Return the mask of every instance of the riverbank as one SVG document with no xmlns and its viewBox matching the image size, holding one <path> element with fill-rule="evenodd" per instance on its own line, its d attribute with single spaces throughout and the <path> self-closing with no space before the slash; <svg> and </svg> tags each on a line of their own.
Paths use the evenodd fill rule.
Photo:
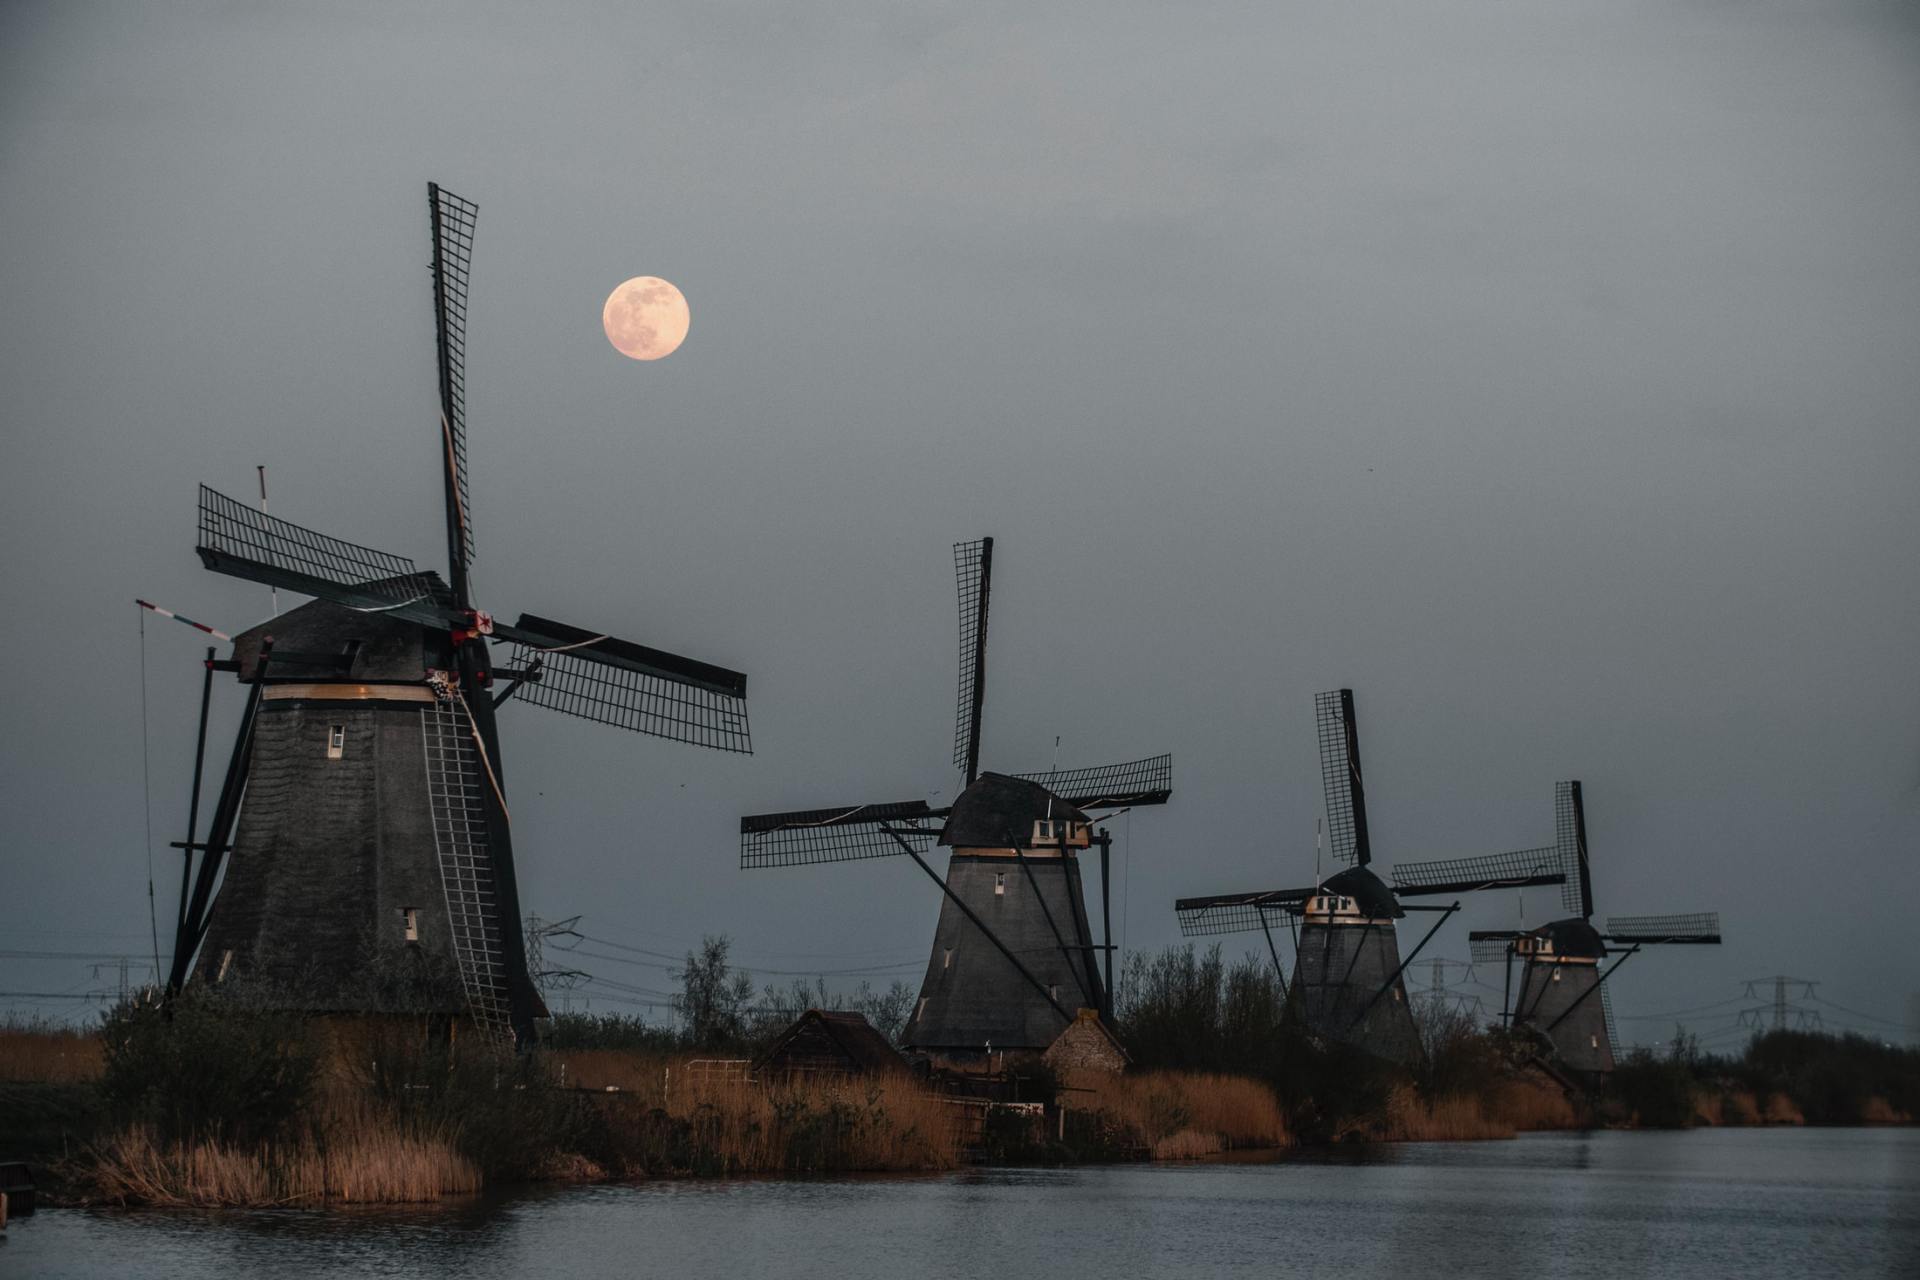
<svg viewBox="0 0 1920 1280">
<path fill-rule="evenodd" d="M 1307 1078 L 1312 1095 L 1247 1075 L 1171 1070 L 1029 1082 L 1046 1096 L 1012 1106 L 944 1095 L 909 1077 L 752 1081 L 742 1064 L 646 1049 L 550 1051 L 517 1061 L 438 1055 L 412 1045 L 354 1040 L 360 1056 L 280 1048 L 265 1074 L 197 1066 L 192 1091 L 167 1074 L 182 1064 L 132 1064 L 92 1035 L 47 1028 L 0 1031 L 0 1157 L 27 1158 L 50 1173 L 50 1203 L 201 1208 L 415 1203 L 523 1183 L 950 1170 L 969 1163 L 1047 1165 L 1203 1159 L 1226 1152 L 1337 1144 L 1508 1139 L 1525 1132 L 1605 1128 L 1807 1124 L 1807 1106 L 1786 1089 L 1755 1088 L 1756 1065 L 1785 1057 L 1831 1111 L 1836 1061 L 1848 1061 L 1845 1044 L 1827 1039 L 1757 1048 L 1740 1063 L 1630 1058 L 1602 1092 L 1573 1095 L 1541 1071 L 1489 1056 L 1471 1088 L 1447 1090 L 1387 1064 L 1339 1059 Z M 1882 1095 L 1867 1095 L 1853 1118 L 1857 1123 L 1910 1124 L 1913 1116 Z M 297 1105 L 259 1105 L 272 1087 L 298 1095 Z M 1330 1087 L 1332 1065 L 1349 1072 Z"/>
</svg>

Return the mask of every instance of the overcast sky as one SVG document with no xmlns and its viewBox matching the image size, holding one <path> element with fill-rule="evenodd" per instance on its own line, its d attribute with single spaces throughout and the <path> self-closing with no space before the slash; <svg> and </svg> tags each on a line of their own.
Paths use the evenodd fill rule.
<svg viewBox="0 0 1920 1280">
<path fill-rule="evenodd" d="M 148 953 L 146 796 L 163 923 L 173 908 L 203 638 L 150 617 L 143 649 L 151 789 L 143 787 L 140 595 L 234 632 L 267 615 L 266 589 L 203 572 L 192 552 L 196 482 L 245 498 L 265 463 L 276 515 L 441 565 L 426 181 L 478 200 L 468 389 L 480 604 L 556 617 L 748 671 L 756 755 L 708 753 L 518 707 L 502 717 L 522 893 L 528 909 L 663 954 L 724 931 L 758 972 L 871 969 L 918 984 L 939 895 L 905 860 L 748 874 L 736 865 L 740 812 L 952 794 L 953 541 L 997 537 L 984 765 L 1013 771 L 1127 758 L 1174 752 L 1175 801 L 1120 820 L 1115 927 L 1134 950 L 1176 942 L 1175 896 L 1305 883 L 1319 808 L 1312 694 L 1355 687 L 1379 857 L 1451 856 L 1548 842 L 1555 779 L 1583 778 L 1601 913 L 1720 910 L 1727 945 L 1636 957 L 1614 996 L 1631 1035 L 1663 1038 L 1666 1012 L 1738 997 L 1741 979 L 1786 972 L 1861 1015 L 1905 1021 L 1920 870 L 1920 502 L 1919 18 L 1896 0 L 1550 0 L 1048 8 L 1024 4 L 734 5 L 472 7 L 9 4 L 0 10 L 0 537 L 15 664 L 0 693 L 0 948 Z M 606 292 L 639 273 L 677 282 L 693 307 L 686 346 L 653 365 L 620 358 L 598 327 Z M 1482 895 L 1425 954 L 1465 958 L 1465 929 L 1515 924 L 1515 895 Z M 83 962 L 8 960 L 0 988 L 39 991 L 90 985 Z M 671 987 L 666 971 L 591 960 L 581 966 L 649 991 Z M 225 740 L 241 703 L 229 682 L 213 704 Z M 1525 899 L 1527 924 L 1556 915 L 1542 891 Z"/>
</svg>

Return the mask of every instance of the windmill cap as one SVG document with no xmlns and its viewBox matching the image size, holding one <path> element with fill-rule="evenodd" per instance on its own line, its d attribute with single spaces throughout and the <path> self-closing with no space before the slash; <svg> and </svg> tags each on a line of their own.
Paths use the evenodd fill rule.
<svg viewBox="0 0 1920 1280">
<path fill-rule="evenodd" d="M 1532 931 L 1534 936 L 1547 938 L 1552 944 L 1555 952 L 1562 956 L 1586 958 L 1601 958 L 1608 952 L 1601 936 L 1588 920 L 1574 917 L 1549 923 Z"/>
<path fill-rule="evenodd" d="M 956 798 L 938 843 L 953 847 L 994 848 L 1031 847 L 1035 822 L 1049 819 L 1084 824 L 1092 822 L 1087 815 L 1033 781 L 985 771 Z"/>
<path fill-rule="evenodd" d="M 1325 880 L 1321 887 L 1323 892 L 1354 899 L 1356 904 L 1368 919 L 1401 918 L 1405 913 L 1386 884 L 1366 866 L 1354 866 Z"/>
</svg>

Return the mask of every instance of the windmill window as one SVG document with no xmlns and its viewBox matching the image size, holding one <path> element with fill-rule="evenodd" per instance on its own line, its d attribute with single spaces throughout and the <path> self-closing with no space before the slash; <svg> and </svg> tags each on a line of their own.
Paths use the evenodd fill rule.
<svg viewBox="0 0 1920 1280">
<path fill-rule="evenodd" d="M 954 953 L 953 949 L 949 948 L 944 950 L 943 961 L 943 969 L 950 969 Z"/>
<path fill-rule="evenodd" d="M 1597 1034 L 1590 1034 L 1590 1047 L 1597 1050 L 1598 1046 L 1598 1039 Z"/>
<path fill-rule="evenodd" d="M 227 974 L 233 960 L 233 953 L 231 949 L 223 950 L 221 959 L 215 979 L 216 984 L 223 981 Z"/>
<path fill-rule="evenodd" d="M 330 725 L 328 733 L 326 759 L 341 759 L 344 754 L 344 748 L 345 726 L 341 724 Z"/>
<path fill-rule="evenodd" d="M 1004 896 L 1005 892 L 1006 877 L 1004 873 L 996 873 L 995 878 L 994 891 L 996 896 Z"/>
<path fill-rule="evenodd" d="M 411 942 L 419 940 L 418 912 L 416 908 L 407 907 L 402 909 L 405 940 Z"/>
<path fill-rule="evenodd" d="M 1557 982 L 1561 981 L 1562 975 L 1558 968 L 1555 968 L 1552 972 L 1552 981 Z"/>
<path fill-rule="evenodd" d="M 922 998 L 919 1002 L 915 1015 L 916 1021 L 924 1017 L 929 1001 L 929 998 Z"/>
<path fill-rule="evenodd" d="M 1057 984 L 1050 984 L 1049 989 L 1050 998 L 1057 1003 L 1059 996 L 1059 988 Z"/>
</svg>

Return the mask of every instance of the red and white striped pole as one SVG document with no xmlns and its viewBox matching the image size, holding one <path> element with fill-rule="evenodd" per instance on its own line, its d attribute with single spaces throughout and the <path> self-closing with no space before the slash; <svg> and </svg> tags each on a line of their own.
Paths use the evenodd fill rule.
<svg viewBox="0 0 1920 1280">
<path fill-rule="evenodd" d="M 212 627 L 142 599 L 135 598 L 137 605 L 162 616 L 175 620 L 212 636 L 220 640 L 231 642 L 232 636 Z"/>
</svg>

